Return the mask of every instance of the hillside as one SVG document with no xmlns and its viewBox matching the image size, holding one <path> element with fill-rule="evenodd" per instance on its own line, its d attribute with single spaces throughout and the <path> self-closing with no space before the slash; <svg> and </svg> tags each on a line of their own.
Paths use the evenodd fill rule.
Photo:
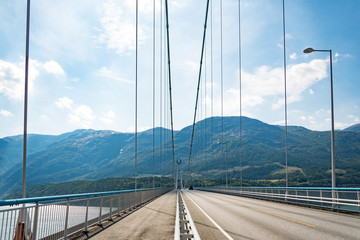
<svg viewBox="0 0 360 240">
<path fill-rule="evenodd" d="M 355 124 L 351 126 L 343 130 L 343 131 L 356 132 L 360 133 L 360 124 Z"/>
<path fill-rule="evenodd" d="M 226 165 L 225 160 L 227 155 L 230 178 L 238 179 L 240 175 L 240 163 L 244 179 L 255 180 L 259 179 L 278 180 L 284 178 L 285 152 L 285 137 L 284 128 L 280 126 L 270 125 L 254 119 L 243 117 L 243 138 L 240 157 L 240 134 L 239 117 L 223 117 L 224 135 L 221 134 L 221 117 L 214 117 L 197 122 L 190 168 L 194 176 L 201 177 L 224 178 Z M 76 131 L 56 136 L 33 135 L 28 138 L 29 146 L 27 172 L 27 187 L 41 184 L 86 179 L 95 179 L 119 177 L 134 177 L 134 134 L 110 131 L 76 130 Z M 330 173 L 330 132 L 313 131 L 300 127 L 288 126 L 288 162 L 291 181 L 312 185 L 328 186 L 331 180 Z M 345 186 L 360 186 L 360 133 L 345 131 L 336 131 L 335 137 L 336 153 L 336 160 L 338 184 Z M 21 137 L 10 137 L 0 139 L 0 161 L 5 170 L 0 175 L 0 196 L 20 189 L 22 176 Z M 172 159 L 170 131 L 165 129 L 156 128 L 155 159 L 156 175 L 172 175 Z M 138 176 L 151 176 L 153 172 L 153 144 L 152 129 L 138 134 Z M 183 161 L 183 169 L 187 169 L 192 125 L 179 131 L 175 132 L 175 150 L 176 158 Z M 163 142 L 160 147 L 160 131 L 166 134 L 162 137 Z M 219 144 L 223 140 L 224 144 Z"/>
</svg>

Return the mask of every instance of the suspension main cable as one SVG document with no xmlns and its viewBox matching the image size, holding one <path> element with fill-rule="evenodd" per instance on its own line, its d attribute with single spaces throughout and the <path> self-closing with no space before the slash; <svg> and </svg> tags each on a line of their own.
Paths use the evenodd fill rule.
<svg viewBox="0 0 360 240">
<path fill-rule="evenodd" d="M 173 167 L 173 173 L 174 183 L 174 187 L 176 186 L 175 171 L 175 156 L 174 141 L 173 124 L 172 97 L 171 78 L 170 53 L 169 33 L 169 28 L 168 9 L 168 2 L 169 1 L 165 0 L 166 18 L 167 39 L 167 44 L 168 64 L 168 71 L 169 83 L 168 81 L 169 87 L 169 93 L 170 107 L 171 125 L 171 129 L 172 147 Z"/>
<path fill-rule="evenodd" d="M 189 157 L 188 161 L 187 174 L 187 181 L 189 176 L 189 171 L 190 167 L 191 157 L 193 142 L 195 126 L 196 117 L 197 111 L 199 94 L 199 90 L 201 79 L 202 67 L 202 63 L 203 59 L 205 42 L 206 36 L 207 23 L 208 15 L 209 4 L 209 0 L 207 0 L 206 12 L 205 17 L 204 31 L 203 35 L 202 46 L 200 61 L 199 73 L 198 78 L 197 91 L 196 98 L 194 115 L 193 122 L 191 139 Z"/>
</svg>

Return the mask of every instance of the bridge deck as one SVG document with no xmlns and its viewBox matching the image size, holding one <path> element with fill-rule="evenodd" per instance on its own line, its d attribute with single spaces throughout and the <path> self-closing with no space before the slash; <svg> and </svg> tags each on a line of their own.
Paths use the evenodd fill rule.
<svg viewBox="0 0 360 240">
<path fill-rule="evenodd" d="M 221 194 L 198 191 L 185 191 L 184 199 L 188 207 L 197 229 L 202 239 L 297 239 L 360 239 L 360 217 L 351 215 L 290 205 L 240 197 Z M 205 215 L 207 215 L 215 222 L 213 222 Z"/>
<path fill-rule="evenodd" d="M 176 191 L 171 191 L 138 210 L 120 221 L 112 225 L 89 239 L 94 240 L 104 240 L 133 239 L 173 239 L 174 237 L 174 227 L 176 215 Z"/>
</svg>

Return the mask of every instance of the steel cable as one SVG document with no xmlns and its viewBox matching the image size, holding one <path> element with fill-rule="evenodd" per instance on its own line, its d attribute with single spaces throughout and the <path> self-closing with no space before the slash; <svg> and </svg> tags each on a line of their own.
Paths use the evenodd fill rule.
<svg viewBox="0 0 360 240">
<path fill-rule="evenodd" d="M 169 80 L 168 78 L 169 90 L 169 94 L 170 108 L 171 128 L 172 147 L 173 167 L 174 186 L 176 186 L 175 171 L 175 155 L 174 142 L 173 123 L 173 114 L 172 107 L 173 109 L 172 102 L 172 92 L 171 77 L 170 52 L 169 33 L 169 27 L 168 8 L 168 2 L 169 1 L 165 0 L 166 18 L 167 39 L 167 44 L 168 64 L 168 74 Z"/>
<path fill-rule="evenodd" d="M 283 52 L 284 74 L 284 91 L 285 111 L 285 147 L 286 175 L 286 187 L 288 187 L 288 155 L 287 150 L 288 146 L 287 131 L 287 82 L 286 55 L 286 44 L 285 23 L 285 0 L 283 0 Z"/>
<path fill-rule="evenodd" d="M 242 136 L 243 132 L 242 117 L 242 72 L 242 61 L 241 42 L 241 0 L 239 0 L 238 3 L 238 22 L 239 20 L 238 27 L 239 27 L 238 32 L 238 39 L 239 43 L 238 47 L 239 53 L 239 110 L 240 120 L 239 141 L 240 145 L 239 147 L 240 167 L 240 185 L 242 188 L 242 166 L 243 162 L 242 155 L 242 148 L 243 140 Z"/>
<path fill-rule="evenodd" d="M 200 61 L 199 73 L 198 78 L 197 91 L 195 104 L 195 108 L 193 121 L 192 130 L 191 140 L 190 147 L 188 163 L 187 172 L 187 179 L 188 181 L 189 173 L 191 158 L 192 150 L 194 135 L 195 126 L 197 111 L 199 94 L 199 90 L 201 79 L 202 67 L 202 63 L 203 59 L 205 42 L 206 36 L 207 23 L 208 15 L 209 4 L 209 0 L 207 0 L 206 12 L 205 17 L 204 30 L 202 43 L 202 47 Z"/>
<path fill-rule="evenodd" d="M 135 188 L 136 191 L 137 187 L 137 114 L 138 108 L 137 104 L 138 96 L 138 0 L 136 0 L 136 56 L 135 63 L 136 61 L 135 68 L 136 68 L 135 73 Z"/>
</svg>

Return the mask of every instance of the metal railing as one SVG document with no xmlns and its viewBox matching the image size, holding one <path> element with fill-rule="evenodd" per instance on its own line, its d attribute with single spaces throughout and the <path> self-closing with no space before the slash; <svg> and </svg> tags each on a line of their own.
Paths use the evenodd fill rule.
<svg viewBox="0 0 360 240">
<path fill-rule="evenodd" d="M 189 239 L 200 240 L 200 237 L 198 233 L 187 206 L 182 196 L 182 191 L 178 189 L 177 194 L 177 203 L 176 216 L 175 231 L 174 240 L 187 240 Z"/>
<path fill-rule="evenodd" d="M 152 189 L 145 189 L 92 193 L 33 198 L 9 200 L 0 200 L 0 240 L 14 239 L 18 240 L 29 239 L 35 240 L 40 239 L 64 239 L 73 234 L 82 231 L 86 233 L 89 227 L 96 224 L 101 225 L 103 220 L 107 219 L 111 220 L 113 216 L 133 208 L 165 193 L 171 190 L 167 188 L 156 188 Z"/>
<path fill-rule="evenodd" d="M 221 187 L 201 187 L 196 189 L 207 191 L 241 196 L 289 203 L 301 205 L 313 206 L 317 207 L 333 209 L 333 210 L 360 213 L 360 188 L 329 188 L 307 187 L 287 187 L 289 188 L 281 187 L 231 187 L 227 188 Z M 335 195 L 335 198 L 331 197 Z"/>
</svg>

